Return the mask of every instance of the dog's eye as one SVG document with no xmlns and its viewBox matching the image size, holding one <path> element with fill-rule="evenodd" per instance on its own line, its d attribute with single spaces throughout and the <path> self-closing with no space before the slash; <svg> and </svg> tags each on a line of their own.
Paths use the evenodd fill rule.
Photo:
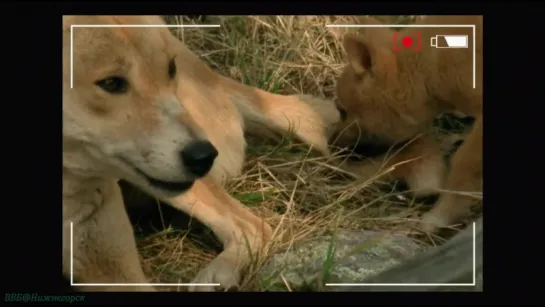
<svg viewBox="0 0 545 307">
<path fill-rule="evenodd" d="M 111 94 L 121 94 L 126 92 L 128 88 L 128 83 L 126 79 L 122 77 L 114 76 L 113 77 L 109 77 L 95 82 L 95 84 L 105 91 Z"/>
<path fill-rule="evenodd" d="M 170 79 L 173 79 L 176 75 L 176 65 L 174 59 L 172 59 L 169 61 L 168 70 L 168 74 Z"/>
</svg>

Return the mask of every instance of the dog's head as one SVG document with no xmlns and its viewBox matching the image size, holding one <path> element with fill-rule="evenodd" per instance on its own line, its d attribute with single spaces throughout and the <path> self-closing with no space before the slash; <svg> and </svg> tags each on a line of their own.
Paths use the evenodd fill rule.
<svg viewBox="0 0 545 307">
<path fill-rule="evenodd" d="M 85 170 L 96 176 L 111 176 L 127 180 L 159 196 L 171 196 L 187 190 L 195 180 L 207 174 L 211 168 L 218 152 L 194 123 L 176 94 L 179 76 L 184 73 L 184 65 L 179 56 L 185 47 L 165 27 L 121 27 L 127 24 L 152 25 L 164 24 L 160 17 L 100 16 L 63 17 L 63 80 L 63 136 L 65 156 L 84 156 L 92 162 L 92 168 Z M 91 25 L 96 27 L 70 27 L 78 24 Z"/>
<path fill-rule="evenodd" d="M 358 148 L 369 152 L 381 151 L 398 142 L 405 141 L 418 133 L 421 126 L 421 122 L 414 110 L 424 101 L 426 92 L 422 80 L 418 74 L 408 73 L 404 60 L 412 61 L 409 54 L 400 54 L 392 50 L 392 38 L 393 32 L 386 29 L 373 28 L 366 31 L 365 35 L 357 35 L 350 33 L 344 34 L 343 42 L 348 62 L 337 81 L 337 107 L 341 113 L 342 121 L 336 126 L 334 134 L 330 141 L 339 147 L 352 148 L 358 154 Z M 368 155 L 364 151 L 361 155 Z"/>
</svg>

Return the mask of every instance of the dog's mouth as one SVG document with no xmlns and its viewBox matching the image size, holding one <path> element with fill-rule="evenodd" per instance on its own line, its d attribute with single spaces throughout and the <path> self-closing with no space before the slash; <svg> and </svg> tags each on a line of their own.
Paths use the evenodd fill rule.
<svg viewBox="0 0 545 307">
<path fill-rule="evenodd" d="M 146 179 L 150 185 L 156 188 L 157 188 L 171 192 L 182 192 L 186 191 L 190 189 L 194 183 L 194 181 L 171 182 L 167 181 L 160 180 L 149 176 L 144 173 L 138 169 L 134 170 L 139 173 L 146 178 Z"/>
<path fill-rule="evenodd" d="M 190 189 L 193 185 L 195 181 L 166 181 L 155 178 L 148 175 L 143 171 L 122 157 L 119 157 L 120 160 L 140 175 L 145 178 L 148 183 L 153 187 L 162 190 L 170 192 L 175 192 L 179 193 L 184 192 Z"/>
<path fill-rule="evenodd" d="M 348 160 L 356 162 L 371 158 L 376 158 L 381 156 L 389 152 L 393 153 L 399 150 L 408 144 L 412 139 L 407 140 L 395 143 L 391 143 L 378 140 L 364 139 L 360 139 L 356 143 L 351 146 L 344 146 L 340 147 L 351 152 L 348 157 Z"/>
</svg>

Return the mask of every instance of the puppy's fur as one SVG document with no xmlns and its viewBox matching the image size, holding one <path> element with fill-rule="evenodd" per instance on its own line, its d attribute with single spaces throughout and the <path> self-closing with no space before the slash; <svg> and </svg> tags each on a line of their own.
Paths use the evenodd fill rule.
<svg viewBox="0 0 545 307">
<path fill-rule="evenodd" d="M 293 131 L 296 136 L 324 154 L 328 154 L 326 129 L 340 118 L 332 103 L 305 96 L 284 96 L 271 94 L 242 84 L 215 73 L 165 28 L 130 28 L 126 27 L 70 28 L 75 24 L 95 25 L 162 24 L 162 19 L 155 16 L 64 16 L 63 22 L 63 274 L 70 275 L 70 223 L 73 222 L 73 274 L 77 283 L 147 283 L 137 251 L 132 228 L 124 208 L 117 180 L 122 178 L 154 196 L 198 219 L 214 231 L 224 246 L 224 251 L 194 278 L 193 283 L 220 283 L 223 288 L 236 287 L 240 277 L 240 270 L 250 259 L 249 254 L 262 248 L 271 235 L 271 227 L 261 219 L 255 216 L 227 193 L 222 186 L 223 179 L 240 174 L 245 154 L 244 130 L 249 129 L 254 133 Z M 207 174 L 205 168 L 198 171 L 179 156 L 197 141 L 207 144 L 209 153 L 212 145 L 219 153 Z M 81 286 L 80 291 L 155 291 L 151 286 L 107 286 L 97 287 Z M 209 286 L 189 289 L 208 291 L 215 289 Z M 69 86 L 73 69 L 73 89 Z"/>
<path fill-rule="evenodd" d="M 425 133 L 434 118 L 443 112 L 461 112 L 476 119 L 465 141 L 451 159 L 449 174 L 445 175 L 447 168 L 442 160 L 438 145 L 431 137 L 425 137 L 402 149 L 400 154 L 388 161 L 386 167 L 409 158 L 419 158 L 415 161 L 406 164 L 393 171 L 393 177 L 404 178 L 410 187 L 418 193 L 427 193 L 441 189 L 445 190 L 432 210 L 423 217 L 423 229 L 429 231 L 452 224 L 467 213 L 475 199 L 455 192 L 476 192 L 482 189 L 482 16 L 427 16 L 419 23 L 432 24 L 451 24 L 476 25 L 476 89 L 473 88 L 473 64 L 472 60 L 473 34 L 471 28 L 405 28 L 398 37 L 420 33 L 422 42 L 421 51 L 407 50 L 393 51 L 394 32 L 386 28 L 367 28 L 359 34 L 334 32 L 335 35 L 344 34 L 343 44 L 346 50 L 348 64 L 339 78 L 337 84 L 338 107 L 345 119 L 337 126 L 333 140 L 338 146 L 362 148 L 361 155 L 370 155 L 377 160 L 383 160 L 382 153 L 371 149 L 377 146 L 381 148 L 400 147 L 394 144 L 404 144 L 420 133 Z M 430 38 L 440 34 L 469 35 L 469 49 L 438 49 L 430 46 Z M 363 23 L 374 24 L 378 21 L 362 17 Z"/>
</svg>

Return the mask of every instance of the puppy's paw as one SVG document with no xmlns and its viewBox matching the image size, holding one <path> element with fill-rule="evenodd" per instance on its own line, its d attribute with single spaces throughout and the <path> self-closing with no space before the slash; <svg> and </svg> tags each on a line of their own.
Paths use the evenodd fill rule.
<svg viewBox="0 0 545 307">
<path fill-rule="evenodd" d="M 194 285 L 189 287 L 187 291 L 194 292 L 212 292 L 223 289 L 228 291 L 237 289 L 240 278 L 240 271 L 239 266 L 228 257 L 225 257 L 225 254 L 221 254 L 216 258 L 206 267 L 200 271 L 191 283 L 194 284 L 220 284 L 218 285 L 210 285 L 202 286 Z"/>
</svg>

